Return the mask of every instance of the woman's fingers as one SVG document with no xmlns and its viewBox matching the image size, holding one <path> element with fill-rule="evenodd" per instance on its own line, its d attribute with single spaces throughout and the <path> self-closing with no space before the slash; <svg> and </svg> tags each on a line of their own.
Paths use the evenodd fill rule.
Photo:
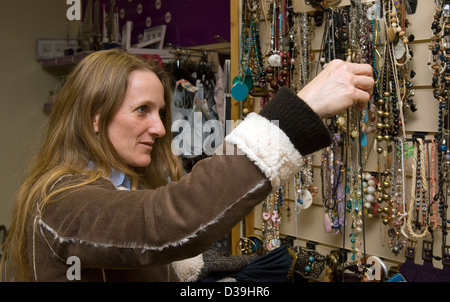
<svg viewBox="0 0 450 302">
<path fill-rule="evenodd" d="M 367 104 L 373 91 L 374 83 L 373 74 L 371 65 L 367 64 L 350 63 L 340 60 L 332 60 L 324 70 L 320 73 L 298 93 L 298 96 L 304 100 L 322 119 L 339 113 L 354 104 L 356 110 L 362 110 Z"/>
<path fill-rule="evenodd" d="M 354 84 L 355 88 L 358 88 L 367 92 L 370 94 L 372 93 L 374 85 L 374 80 L 372 76 L 366 76 L 358 75 L 360 76 L 355 76 L 355 82 Z"/>
<path fill-rule="evenodd" d="M 357 79 L 358 83 L 355 85 L 356 91 L 355 98 L 354 96 L 355 109 L 358 110 L 362 110 L 367 104 L 371 96 L 373 90 L 374 84 L 374 80 L 372 76 L 358 76 Z"/>
<path fill-rule="evenodd" d="M 368 76 L 373 77 L 373 68 L 372 66 L 368 64 L 354 63 L 350 63 L 351 65 L 353 70 L 352 70 L 355 75 L 364 75 Z"/>
<path fill-rule="evenodd" d="M 365 108 L 366 107 L 371 95 L 371 94 L 364 90 L 360 89 L 356 89 L 356 92 L 353 99 L 353 102 L 355 106 L 355 110 L 357 110 L 359 111 Z"/>
</svg>

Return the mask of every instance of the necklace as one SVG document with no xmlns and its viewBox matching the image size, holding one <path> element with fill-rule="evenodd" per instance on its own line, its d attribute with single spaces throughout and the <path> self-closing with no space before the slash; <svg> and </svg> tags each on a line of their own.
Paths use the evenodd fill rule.
<svg viewBox="0 0 450 302">
<path fill-rule="evenodd" d="M 448 89 L 450 86 L 450 72 L 447 66 L 450 66 L 450 57 L 446 50 L 450 47 L 450 42 L 449 38 L 450 30 L 450 4 L 446 1 L 435 1 L 435 10 L 434 19 L 431 26 L 433 33 L 430 46 L 430 56 L 429 65 L 432 72 L 432 77 L 433 97 L 439 102 L 438 123 L 438 128 L 435 137 L 435 142 L 437 154 L 437 160 L 436 171 L 437 175 L 436 182 L 436 193 L 433 197 L 433 202 L 438 204 L 438 210 L 442 225 L 442 251 L 446 248 L 447 226 L 448 221 L 447 216 L 448 203 L 447 205 L 448 185 L 448 180 L 447 176 L 450 163 L 450 152 L 448 147 L 449 133 L 449 117 L 448 119 L 449 97 Z"/>
<path fill-rule="evenodd" d="M 436 160 L 437 156 L 436 147 L 436 142 L 434 139 L 431 143 L 431 152 L 430 156 L 431 160 L 430 191 L 429 198 L 430 198 L 432 215 L 432 225 L 430 225 L 430 226 L 434 232 L 437 228 L 437 203 L 435 199 L 434 201 L 434 197 L 437 193 L 437 185 L 436 181 L 437 177 L 437 172 L 436 174 L 437 169 Z"/>
<path fill-rule="evenodd" d="M 234 99 L 238 101 L 242 101 L 246 99 L 249 93 L 253 86 L 253 80 L 251 71 L 250 67 L 251 61 L 250 57 L 251 49 L 251 41 L 252 35 L 250 29 L 251 25 L 253 22 L 253 18 L 251 18 L 249 10 L 247 8 L 247 0 L 244 0 L 243 3 L 242 26 L 241 31 L 239 67 L 238 75 L 233 79 L 232 84 L 231 93 Z"/>
<path fill-rule="evenodd" d="M 266 251 L 269 251 L 276 248 L 280 246 L 281 243 L 280 238 L 279 228 L 281 220 L 279 198 L 279 192 L 277 193 L 271 193 L 266 199 L 263 203 L 261 216 L 263 221 L 262 227 L 263 247 Z"/>
<path fill-rule="evenodd" d="M 313 201 L 313 197 L 318 193 L 313 190 L 316 188 L 313 184 L 312 171 L 312 157 L 313 156 L 309 155 L 304 159 L 304 163 L 301 170 L 294 176 L 295 191 L 294 192 L 295 210 L 296 214 L 300 214 L 301 210 L 307 209 L 311 206 Z"/>
<path fill-rule="evenodd" d="M 260 45 L 259 32 L 259 24 L 260 26 L 259 15 L 260 10 L 259 3 L 261 2 L 253 0 L 251 5 L 248 9 L 250 10 L 251 16 L 250 26 L 249 41 L 251 45 L 250 50 L 251 70 L 254 83 L 259 80 L 258 86 L 262 86 L 265 82 L 265 76 L 263 67 L 262 54 Z"/>
<path fill-rule="evenodd" d="M 389 202 L 387 219 L 389 227 L 386 234 L 391 238 L 388 242 L 388 244 L 392 252 L 396 255 L 401 251 L 406 244 L 406 241 L 401 237 L 408 237 L 403 229 L 405 226 L 405 220 L 407 215 L 406 210 L 404 191 L 405 183 L 404 165 L 403 142 L 400 137 L 395 143 L 396 144 L 396 148 L 400 152 L 393 152 L 394 159 L 393 160 L 393 184 L 391 192 L 391 198 Z"/>
<path fill-rule="evenodd" d="M 420 223 L 420 211 L 426 211 L 426 207 L 421 207 L 421 203 L 426 201 L 427 183 L 425 168 L 425 153 L 423 149 L 424 144 L 421 138 L 416 138 L 415 144 L 417 141 L 418 147 L 414 149 L 414 159 L 412 169 L 411 194 L 408 215 L 407 227 L 410 235 L 414 238 L 424 238 L 428 233 L 428 224 L 426 220 Z M 422 233 L 417 234 L 413 228 L 413 221 L 415 221 L 415 228 Z"/>
<path fill-rule="evenodd" d="M 278 76 L 278 68 L 281 67 L 281 58 L 280 53 L 278 49 L 278 38 L 277 26 L 279 19 L 278 13 L 279 11 L 279 6 L 280 0 L 273 0 L 271 13 L 272 15 L 272 22 L 271 33 L 270 46 L 271 52 L 270 50 L 269 56 L 267 60 L 269 66 L 267 66 L 265 71 L 267 75 L 267 80 L 271 88 L 275 90 L 279 89 Z M 278 30 L 282 31 L 279 27 Z"/>
<path fill-rule="evenodd" d="M 343 144 L 342 146 L 343 139 L 340 134 L 334 133 L 332 141 L 332 146 L 324 149 L 322 155 L 321 177 L 323 206 L 325 214 L 324 217 L 324 223 L 325 231 L 329 234 L 333 229 L 337 230 L 344 225 L 345 213 L 345 199 L 342 181 L 344 176 L 343 163 Z"/>
<path fill-rule="evenodd" d="M 365 248 L 363 248 L 364 238 L 364 216 L 363 195 L 361 173 L 361 167 L 358 161 L 360 148 L 357 147 L 358 140 L 355 140 L 347 135 L 345 141 L 346 153 L 345 158 L 346 164 L 345 182 L 346 204 L 346 210 L 351 216 L 351 232 L 349 236 L 351 244 L 352 255 L 351 258 L 351 262 L 357 262 L 360 266 L 360 260 L 365 252 Z"/>
<path fill-rule="evenodd" d="M 299 37 L 298 41 L 299 46 L 297 52 L 294 53 L 294 58 L 295 66 L 297 66 L 297 76 L 294 81 L 294 90 L 297 92 L 303 88 L 310 80 L 311 66 L 311 58 L 312 54 L 311 47 L 312 34 L 314 33 L 312 29 L 311 21 L 311 17 L 306 13 L 298 13 L 294 15 L 294 25 L 298 30 L 294 31 L 294 35 L 297 31 Z"/>
</svg>

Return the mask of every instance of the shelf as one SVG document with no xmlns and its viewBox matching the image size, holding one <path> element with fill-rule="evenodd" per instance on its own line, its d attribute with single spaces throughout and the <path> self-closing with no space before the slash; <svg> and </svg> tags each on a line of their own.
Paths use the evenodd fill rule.
<svg viewBox="0 0 450 302">
<path fill-rule="evenodd" d="M 67 66 L 78 63 L 79 62 L 84 58 L 93 52 L 83 52 L 81 53 L 69 56 L 60 57 L 42 60 L 41 63 L 43 67 L 58 67 Z"/>
</svg>

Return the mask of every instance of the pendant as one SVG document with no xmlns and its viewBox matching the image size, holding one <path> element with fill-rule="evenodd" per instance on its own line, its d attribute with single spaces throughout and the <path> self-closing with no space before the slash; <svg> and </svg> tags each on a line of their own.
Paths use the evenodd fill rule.
<svg viewBox="0 0 450 302">
<path fill-rule="evenodd" d="M 365 132 L 363 132 L 362 134 L 361 132 L 360 143 L 362 147 L 363 145 L 363 147 L 367 145 L 367 136 Z"/>
<path fill-rule="evenodd" d="M 390 26 L 388 29 L 387 33 L 388 39 L 388 41 L 392 43 L 395 40 L 396 34 L 394 27 Z"/>
<path fill-rule="evenodd" d="M 394 54 L 396 59 L 399 60 L 405 55 L 406 51 L 405 45 L 404 45 L 403 41 L 399 40 L 397 44 L 395 45 L 394 50 Z"/>
<path fill-rule="evenodd" d="M 375 5 L 370 6 L 367 10 L 367 11 L 366 15 L 367 19 L 371 21 L 375 19 L 376 8 Z"/>
<path fill-rule="evenodd" d="M 240 82 L 238 82 L 234 84 L 231 89 L 231 94 L 234 99 L 238 101 L 242 101 L 246 99 L 248 95 L 249 91 L 248 86 Z"/>
<path fill-rule="evenodd" d="M 246 73 L 245 74 L 243 82 L 242 79 L 240 76 L 236 76 L 233 80 L 232 83 L 233 85 L 237 83 L 238 82 L 244 83 L 248 88 L 249 92 L 251 89 L 252 91 L 253 85 L 252 73 L 250 69 L 247 69 Z"/>
<path fill-rule="evenodd" d="M 269 221 L 269 220 L 271 217 L 271 213 L 266 212 L 262 212 L 262 219 L 265 221 Z"/>
<path fill-rule="evenodd" d="M 302 190 L 301 199 L 303 201 L 301 205 L 299 206 L 303 209 L 306 209 L 310 207 L 312 205 L 313 199 L 311 194 L 309 190 L 305 189 L 306 190 Z"/>
<path fill-rule="evenodd" d="M 269 247 L 270 245 L 270 250 L 277 248 L 281 246 L 281 242 L 279 238 L 273 238 L 271 241 Z"/>
<path fill-rule="evenodd" d="M 231 94 L 234 99 L 238 101 L 242 101 L 246 99 L 247 98 L 250 91 L 252 90 L 253 86 L 253 82 L 251 70 L 248 68 L 243 79 L 239 75 L 234 78 L 232 82 Z"/>
<path fill-rule="evenodd" d="M 268 58 L 268 62 L 271 66 L 276 67 L 281 67 L 281 56 L 278 54 L 273 54 Z"/>
</svg>

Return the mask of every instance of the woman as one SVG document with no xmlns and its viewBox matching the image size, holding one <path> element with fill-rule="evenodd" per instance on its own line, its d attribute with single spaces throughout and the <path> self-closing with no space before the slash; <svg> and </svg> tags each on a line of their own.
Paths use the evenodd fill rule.
<svg viewBox="0 0 450 302">
<path fill-rule="evenodd" d="M 77 279 L 84 281 L 178 281 L 195 280 L 203 265 L 201 254 L 225 234 L 272 191 L 300 169 L 301 156 L 330 145 L 330 136 L 321 119 L 336 114 L 355 103 L 358 111 L 366 105 L 373 87 L 373 80 L 370 66 L 334 61 L 297 95 L 286 89 L 281 89 L 259 115 L 252 113 L 226 137 L 224 146 L 218 154 L 197 163 L 192 172 L 182 177 L 180 162 L 171 152 L 170 88 L 168 78 L 162 69 L 147 60 L 120 50 L 94 52 L 77 65 L 56 97 L 43 144 L 28 176 L 19 190 L 14 207 L 12 221 L 5 245 L 2 269 L 8 281 L 67 281 L 73 257 L 78 260 L 82 270 Z M 279 121 L 278 127 L 270 121 Z"/>
</svg>

